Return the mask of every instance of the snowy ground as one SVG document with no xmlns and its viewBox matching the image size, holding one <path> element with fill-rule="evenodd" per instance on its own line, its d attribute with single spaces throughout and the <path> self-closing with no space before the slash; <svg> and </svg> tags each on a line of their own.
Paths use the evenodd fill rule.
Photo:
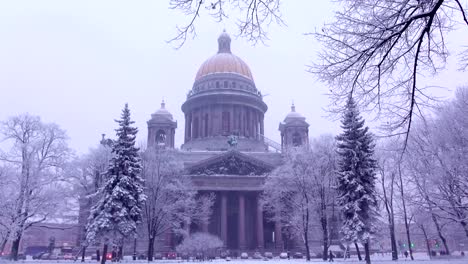
<svg viewBox="0 0 468 264">
<path fill-rule="evenodd" d="M 468 257 L 463 258 L 459 257 L 455 257 L 451 259 L 436 259 L 430 260 L 424 255 L 416 255 L 414 261 L 402 259 L 397 262 L 393 262 L 388 256 L 372 256 L 372 263 L 377 264 L 403 264 L 401 263 L 410 264 L 442 264 L 446 263 L 453 264 L 468 264 Z M 288 263 L 294 264 L 299 263 L 309 263 L 304 259 L 293 259 L 289 260 L 273 259 L 267 261 L 261 260 L 236 260 L 234 259 L 228 262 L 224 260 L 217 260 L 210 262 L 205 262 L 207 263 L 222 264 L 220 263 L 239 264 L 254 264 L 277 263 L 287 264 Z M 27 260 L 25 261 L 19 261 L 15 263 L 40 264 L 77 264 L 82 262 L 65 261 Z M 156 264 L 196 263 L 206 263 L 204 262 L 191 262 L 176 260 L 158 260 L 153 262 Z M 336 258 L 334 263 L 364 263 L 357 260 L 358 259 L 349 259 L 345 261 Z M 120 263 L 147 263 L 147 261 L 135 261 L 128 260 Z M 312 259 L 311 263 L 326 263 L 319 259 Z M 0 260 L 0 264 L 7 263 L 12 263 L 12 261 Z M 94 260 L 88 260 L 84 263 L 98 263 Z M 113 262 L 105 262 L 110 264 Z"/>
<path fill-rule="evenodd" d="M 464 264 L 468 263 L 468 259 L 466 258 L 464 259 L 436 260 L 417 260 L 413 261 L 407 260 L 399 260 L 398 262 L 394 262 L 390 260 L 373 260 L 372 263 L 375 264 L 403 264 L 401 263 L 410 264 L 442 264 L 446 263 L 453 264 Z M 274 259 L 269 261 L 255 260 L 233 260 L 227 263 L 233 264 L 254 264 L 275 263 L 285 263 L 283 264 L 292 263 L 328 263 L 321 260 L 315 259 L 310 262 L 306 262 L 305 260 L 284 260 Z M 11 261 L 0 260 L 0 263 L 32 263 L 43 264 L 63 264 L 80 263 L 82 262 L 64 261 L 21 261 L 15 262 Z M 161 263 L 175 263 L 205 263 L 205 262 L 192 262 L 170 261 L 158 260 L 160 261 L 154 261 L 155 264 Z M 336 260 L 334 263 L 338 264 L 343 263 L 343 264 L 350 263 L 365 263 L 354 260 L 348 260 L 344 261 L 340 260 Z M 147 263 L 149 262 L 143 261 L 124 261 L 123 263 Z M 206 263 L 226 263 L 226 261 L 224 260 L 217 260 L 210 262 L 206 262 Z M 95 261 L 88 261 L 84 263 L 98 263 Z"/>
</svg>

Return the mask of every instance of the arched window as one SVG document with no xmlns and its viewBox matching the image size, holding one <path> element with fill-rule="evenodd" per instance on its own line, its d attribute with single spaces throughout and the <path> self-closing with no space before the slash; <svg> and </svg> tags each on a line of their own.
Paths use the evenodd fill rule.
<svg viewBox="0 0 468 264">
<path fill-rule="evenodd" d="M 156 144 L 164 144 L 162 145 L 166 144 L 166 132 L 163 130 L 161 129 L 157 131 L 156 136 Z"/>
<path fill-rule="evenodd" d="M 302 140 L 301 135 L 297 132 L 295 132 L 292 137 L 292 140 L 293 146 L 296 146 L 294 147 L 302 145 Z"/>
</svg>

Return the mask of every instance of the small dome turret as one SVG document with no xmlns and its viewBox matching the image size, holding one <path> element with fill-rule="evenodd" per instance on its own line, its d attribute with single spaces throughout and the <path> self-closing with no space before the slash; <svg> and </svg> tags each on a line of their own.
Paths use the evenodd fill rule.
<svg viewBox="0 0 468 264">
<path fill-rule="evenodd" d="M 147 122 L 148 128 L 148 147 L 161 146 L 170 148 L 174 148 L 175 140 L 175 130 L 177 127 L 177 122 L 173 120 L 173 115 L 166 109 L 164 99 L 161 103 L 161 108 L 151 115 L 151 119 Z"/>
<path fill-rule="evenodd" d="M 158 119 L 162 121 L 164 120 L 173 121 L 173 116 L 165 107 L 165 103 L 163 99 L 161 103 L 161 108 L 159 109 L 151 115 L 152 119 Z"/>
<path fill-rule="evenodd" d="M 294 103 L 291 106 L 291 112 L 287 114 L 283 122 L 280 122 L 279 126 L 279 130 L 281 133 L 281 144 L 283 149 L 291 146 L 295 147 L 305 145 L 306 147 L 309 143 L 308 136 L 308 129 L 309 125 L 306 121 L 305 117 L 296 111 Z"/>
<path fill-rule="evenodd" d="M 286 116 L 284 120 L 284 123 L 288 123 L 290 121 L 298 120 L 305 121 L 305 117 L 296 111 L 296 109 L 294 103 L 292 103 L 291 108 L 291 112 L 289 112 Z"/>
</svg>

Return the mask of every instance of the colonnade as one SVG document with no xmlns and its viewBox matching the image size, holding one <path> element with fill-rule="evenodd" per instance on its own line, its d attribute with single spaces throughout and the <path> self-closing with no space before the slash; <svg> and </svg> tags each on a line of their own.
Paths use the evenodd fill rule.
<svg viewBox="0 0 468 264">
<path fill-rule="evenodd" d="M 252 249 L 252 244 L 247 243 L 249 239 L 254 239 L 253 249 L 259 250 L 263 250 L 265 246 L 264 212 L 260 202 L 260 194 L 255 194 L 254 205 L 247 206 L 247 203 L 254 202 L 243 192 L 218 192 L 219 208 L 214 210 L 214 213 L 218 213 L 219 215 L 213 219 L 220 221 L 217 223 L 211 223 L 215 226 L 220 226 L 219 235 L 227 248 L 234 246 L 229 241 L 237 240 L 237 245 L 239 250 L 247 250 Z M 279 249 L 282 248 L 283 242 L 281 234 L 281 224 L 278 222 L 274 222 L 274 230 L 275 236 L 274 247 Z M 236 211 L 237 221 L 228 221 L 229 213 L 233 209 Z M 229 237 L 229 229 L 236 230 L 236 238 Z M 249 223 L 248 219 L 254 218 L 254 224 L 253 228 L 246 228 Z M 210 232 L 209 228 L 206 224 L 201 227 L 203 232 Z M 234 205 L 235 208 L 228 208 L 230 205 Z M 237 226 L 229 226 L 233 224 Z M 255 232 L 248 232 L 253 230 Z M 253 208 L 250 210 L 247 208 Z M 234 202 L 238 204 L 233 204 Z"/>
<path fill-rule="evenodd" d="M 196 108 L 190 112 L 185 114 L 185 143 L 193 139 L 217 136 L 222 136 L 235 135 L 243 137 L 258 139 L 258 134 L 264 134 L 264 113 L 257 109 L 243 105 L 212 105 Z"/>
</svg>

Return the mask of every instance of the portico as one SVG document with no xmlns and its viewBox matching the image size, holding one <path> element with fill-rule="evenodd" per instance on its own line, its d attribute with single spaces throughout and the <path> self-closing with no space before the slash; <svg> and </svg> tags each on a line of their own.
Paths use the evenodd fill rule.
<svg viewBox="0 0 468 264">
<path fill-rule="evenodd" d="M 264 214 L 260 201 L 260 192 L 228 191 L 219 191 L 215 193 L 216 197 L 212 216 L 209 224 L 201 227 L 193 226 L 191 232 L 201 231 L 210 233 L 219 236 L 227 249 L 234 250 L 243 250 L 250 251 L 255 250 L 262 251 L 266 249 L 282 248 L 282 237 L 277 235 L 280 227 L 279 224 L 270 222 Z"/>
<path fill-rule="evenodd" d="M 232 250 L 257 250 L 282 248 L 282 238 L 279 224 L 269 221 L 263 210 L 261 203 L 261 195 L 266 172 L 271 170 L 273 166 L 262 161 L 245 155 L 240 152 L 233 150 L 196 164 L 188 169 L 190 176 L 200 195 L 212 193 L 216 196 L 209 224 L 201 227 L 193 226 L 191 231 L 205 231 L 219 236 L 224 243 L 226 248 Z M 242 174 L 247 171 L 253 174 L 249 175 Z M 230 174 L 221 174 L 228 171 Z"/>
</svg>

